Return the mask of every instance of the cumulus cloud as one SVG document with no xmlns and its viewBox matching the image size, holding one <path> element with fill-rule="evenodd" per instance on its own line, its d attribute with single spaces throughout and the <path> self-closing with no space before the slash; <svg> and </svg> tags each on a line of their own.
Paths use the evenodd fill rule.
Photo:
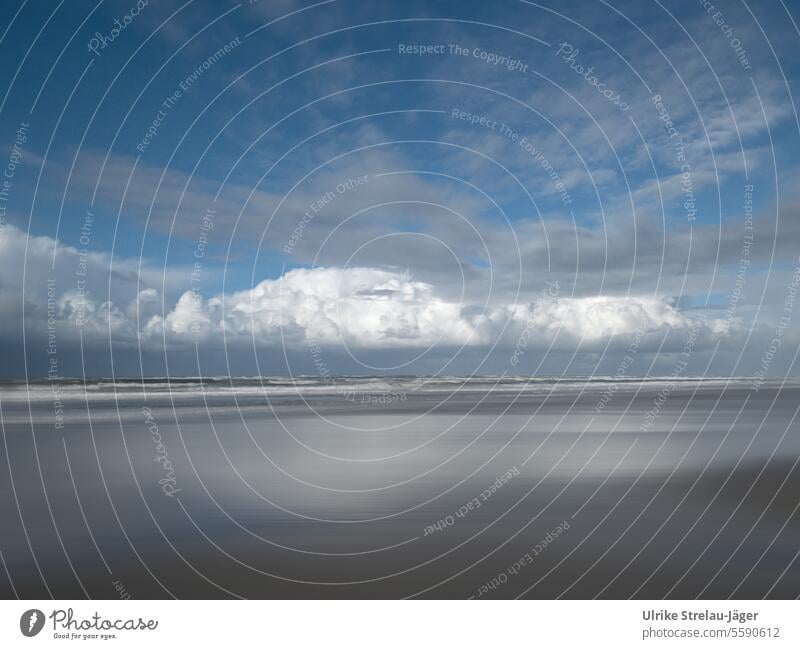
<svg viewBox="0 0 800 649">
<path fill-rule="evenodd" d="M 158 271 L 133 260 L 114 259 L 114 269 L 123 270 L 124 281 L 109 276 L 110 256 L 99 252 L 87 254 L 46 237 L 31 237 L 11 226 L 0 237 L 2 284 L 0 290 L 7 335 L 20 323 L 23 302 L 28 333 L 45 333 L 49 319 L 56 323 L 61 344 L 77 338 L 80 329 L 87 338 L 109 337 L 150 347 L 198 341 L 212 345 L 254 343 L 260 346 L 302 348 L 309 341 L 324 345 L 383 350 L 462 346 L 477 348 L 499 344 L 501 348 L 514 346 L 523 334 L 529 347 L 546 346 L 557 337 L 561 344 L 596 347 L 617 336 L 698 329 L 717 335 L 730 334 L 731 322 L 689 316 L 667 298 L 647 296 L 562 296 L 557 283 L 513 303 L 479 304 L 473 301 L 460 302 L 441 296 L 448 293 L 433 284 L 415 279 L 409 271 L 372 267 L 325 267 L 294 269 L 277 278 L 263 280 L 251 289 L 207 298 L 197 292 L 168 289 L 169 301 L 155 288 L 163 284 Z M 93 270 L 84 279 L 75 272 L 84 263 Z M 49 270 L 54 249 L 56 262 L 55 270 Z M 24 287 L 22 268 L 27 265 Z"/>
<path fill-rule="evenodd" d="M 250 290 L 206 300 L 190 291 L 181 296 L 175 308 L 163 318 L 155 317 L 146 326 L 145 334 L 149 336 L 160 333 L 176 336 L 199 335 L 205 338 L 224 332 L 231 336 L 254 336 L 259 343 L 295 343 L 305 338 L 328 344 L 344 344 L 369 347 L 393 347 L 426 346 L 439 342 L 465 344 L 485 342 L 479 332 L 480 316 L 464 317 L 462 305 L 437 298 L 430 284 L 413 280 L 409 274 L 374 268 L 316 268 L 291 270 L 278 279 L 264 280 Z"/>
<path fill-rule="evenodd" d="M 596 343 L 618 336 L 667 330 L 687 330 L 697 325 L 697 320 L 681 313 L 669 300 L 651 297 L 560 297 L 551 291 L 530 302 L 483 307 L 444 300 L 436 296 L 435 286 L 414 280 L 409 273 L 376 268 L 320 268 L 291 270 L 278 279 L 264 280 L 251 290 L 206 299 L 187 291 L 165 317 L 156 316 L 148 322 L 144 332 L 146 337 L 197 337 L 208 340 L 224 333 L 232 339 L 242 336 L 252 337 L 258 344 L 286 344 L 292 347 L 305 339 L 328 345 L 346 344 L 351 347 L 376 348 L 424 347 L 438 344 L 452 346 L 477 346 L 512 341 L 525 329 L 532 344 L 549 342 L 556 334 L 572 342 Z M 722 321 L 710 320 L 702 326 L 721 334 L 725 330 Z"/>
<path fill-rule="evenodd" d="M 180 292 L 176 288 L 183 269 L 175 269 L 166 275 L 143 260 L 113 257 L 106 253 L 72 247 L 47 236 L 30 236 L 12 224 L 5 224 L 0 231 L 0 336 L 17 341 L 23 327 L 30 336 L 45 335 L 48 320 L 53 328 L 57 326 L 58 341 L 63 342 L 77 339 L 79 326 L 89 336 L 108 335 L 108 331 L 125 338 L 134 339 L 138 336 L 137 320 L 148 319 L 161 310 L 161 287 L 171 304 Z"/>
<path fill-rule="evenodd" d="M 530 306 L 519 309 L 515 312 L 516 320 L 522 316 L 529 326 L 544 333 L 554 334 L 559 332 L 571 338 L 593 342 L 615 336 L 634 334 L 638 331 L 649 332 L 665 328 L 680 329 L 691 327 L 692 319 L 678 312 L 676 308 L 666 300 L 649 297 L 618 297 L 594 296 L 590 297 L 540 300 Z"/>
</svg>

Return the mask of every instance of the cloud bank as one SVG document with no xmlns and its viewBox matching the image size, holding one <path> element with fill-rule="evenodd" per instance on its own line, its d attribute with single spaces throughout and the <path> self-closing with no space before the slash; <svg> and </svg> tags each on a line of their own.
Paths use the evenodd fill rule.
<svg viewBox="0 0 800 649">
<path fill-rule="evenodd" d="M 556 283 L 548 283 L 540 293 L 512 303 L 488 304 L 450 301 L 439 296 L 436 285 L 414 279 L 410 272 L 377 267 L 324 267 L 293 269 L 274 279 L 265 279 L 250 289 L 206 298 L 196 291 L 167 288 L 176 297 L 169 303 L 158 290 L 163 284 L 158 270 L 128 259 L 113 260 L 114 273 L 107 254 L 86 253 L 46 237 L 31 237 L 10 225 L 0 236 L 0 264 L 4 279 L 0 291 L 6 333 L 21 323 L 25 303 L 25 332 L 33 336 L 55 329 L 61 345 L 76 341 L 81 330 L 86 340 L 112 339 L 151 348 L 197 342 L 207 345 L 246 344 L 269 347 L 305 348 L 309 342 L 328 346 L 386 350 L 436 347 L 511 348 L 524 338 L 526 347 L 545 348 L 557 339 L 564 345 L 598 348 L 613 338 L 699 329 L 713 335 L 730 335 L 735 323 L 687 315 L 667 297 L 641 296 L 570 296 Z M 91 269 L 81 291 L 77 271 L 84 265 Z M 28 272 L 22 274 L 26 247 Z M 56 264 L 51 272 L 54 249 Z"/>
</svg>

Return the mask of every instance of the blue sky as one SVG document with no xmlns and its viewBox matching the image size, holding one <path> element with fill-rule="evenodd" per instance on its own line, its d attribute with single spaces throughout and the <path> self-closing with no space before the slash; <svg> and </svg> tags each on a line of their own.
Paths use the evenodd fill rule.
<svg viewBox="0 0 800 649">
<path fill-rule="evenodd" d="M 9 163 L 18 151 L 3 219 L 2 345 L 17 355 L 4 374 L 22 374 L 22 336 L 31 372 L 42 373 L 48 278 L 55 278 L 61 371 L 78 372 L 80 343 L 95 350 L 91 372 L 165 372 L 164 357 L 176 373 L 313 372 L 307 341 L 320 340 L 335 371 L 365 373 L 373 366 L 391 371 L 613 373 L 640 328 L 645 340 L 637 348 L 636 373 L 669 373 L 690 332 L 701 331 L 692 359 L 692 373 L 784 374 L 800 341 L 793 324 L 780 329 L 781 358 L 764 366 L 763 354 L 777 334 L 798 266 L 797 173 L 800 127 L 793 97 L 798 88 L 796 3 L 627 2 L 253 2 L 4 3 L 1 126 Z M 521 365 L 509 366 L 509 353 L 528 330 Z M 541 298 L 549 285 L 558 285 L 558 296 Z M 271 372 L 253 364 L 262 354 Z"/>
</svg>

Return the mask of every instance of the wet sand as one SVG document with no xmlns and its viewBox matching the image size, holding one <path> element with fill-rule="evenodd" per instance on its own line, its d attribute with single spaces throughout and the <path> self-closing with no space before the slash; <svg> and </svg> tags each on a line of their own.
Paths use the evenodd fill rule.
<svg viewBox="0 0 800 649">
<path fill-rule="evenodd" d="M 219 397 L 207 411 L 201 397 L 183 398 L 176 409 L 164 399 L 129 400 L 120 409 L 99 402 L 67 409 L 64 429 L 55 429 L 43 404 L 34 409 L 34 424 L 4 402 L 4 441 L 0 471 L 2 518 L 0 593 L 3 597 L 118 598 L 120 586 L 133 598 L 404 598 L 696 598 L 793 598 L 800 595 L 800 477 L 798 436 L 792 418 L 800 401 L 798 388 L 770 386 L 754 393 L 742 385 L 690 384 L 677 386 L 650 425 L 642 428 L 660 386 L 629 383 L 621 387 L 600 413 L 595 409 L 602 387 L 552 386 L 526 394 L 471 391 L 444 399 L 441 393 L 408 394 L 405 400 L 357 403 L 343 395 L 272 399 L 270 408 L 262 400 Z"/>
</svg>

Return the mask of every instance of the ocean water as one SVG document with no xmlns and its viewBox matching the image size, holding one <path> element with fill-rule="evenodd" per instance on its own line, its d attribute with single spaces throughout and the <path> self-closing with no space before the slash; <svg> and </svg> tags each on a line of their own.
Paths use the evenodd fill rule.
<svg viewBox="0 0 800 649">
<path fill-rule="evenodd" d="M 0 384 L 3 443 L 0 447 L 1 591 L 3 596 L 118 598 L 121 588 L 132 597 L 392 598 L 795 597 L 800 594 L 799 438 L 796 416 L 800 398 L 798 381 L 766 381 L 757 386 L 747 379 L 697 379 L 527 378 L 503 377 L 296 377 L 11 381 Z"/>
</svg>

